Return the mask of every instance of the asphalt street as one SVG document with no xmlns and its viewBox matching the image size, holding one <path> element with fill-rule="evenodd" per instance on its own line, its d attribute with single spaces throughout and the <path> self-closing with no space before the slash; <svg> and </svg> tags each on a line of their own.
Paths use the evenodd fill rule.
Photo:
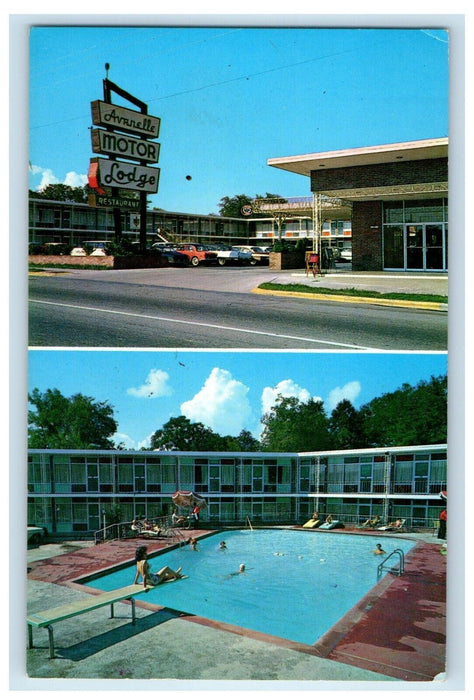
<svg viewBox="0 0 474 700">
<path fill-rule="evenodd" d="M 44 273 L 30 277 L 29 308 L 29 346 L 78 347 L 167 347 L 271 349 L 442 351 L 447 349 L 447 314 L 427 309 L 415 309 L 314 299 L 257 295 L 251 292 L 263 281 L 295 282 L 313 286 L 348 286 L 368 289 L 373 285 L 403 289 L 408 282 L 411 290 L 427 283 L 412 276 L 392 278 L 381 276 L 332 275 L 321 278 L 308 278 L 301 271 L 277 273 L 268 269 L 217 268 L 181 269 L 166 268 L 150 270 L 108 271 L 75 270 Z M 447 276 L 432 277 L 430 288 L 447 288 Z"/>
</svg>

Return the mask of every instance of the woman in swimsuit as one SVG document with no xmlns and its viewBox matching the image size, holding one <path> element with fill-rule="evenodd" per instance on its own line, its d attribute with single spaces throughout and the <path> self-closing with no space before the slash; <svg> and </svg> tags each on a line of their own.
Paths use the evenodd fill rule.
<svg viewBox="0 0 474 700">
<path fill-rule="evenodd" d="M 141 575 L 144 587 L 158 585 L 164 582 L 175 580 L 182 578 L 181 567 L 180 567 L 175 571 L 167 566 L 163 567 L 157 574 L 151 573 L 147 557 L 147 549 L 145 546 L 137 547 L 135 558 L 136 564 L 136 573 L 134 581 L 136 585 Z"/>
</svg>

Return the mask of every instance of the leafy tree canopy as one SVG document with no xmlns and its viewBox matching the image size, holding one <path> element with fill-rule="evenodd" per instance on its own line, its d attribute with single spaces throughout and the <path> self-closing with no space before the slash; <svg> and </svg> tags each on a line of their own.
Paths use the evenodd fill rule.
<svg viewBox="0 0 474 700">
<path fill-rule="evenodd" d="M 265 193 L 267 194 L 264 196 L 256 194 L 253 198 L 245 194 L 234 195 L 232 198 L 227 196 L 222 198 L 219 203 L 219 213 L 221 216 L 241 218 L 245 218 L 242 212 L 242 207 L 252 203 L 253 199 L 269 199 L 280 198 L 280 195 Z M 268 216 L 268 214 L 260 214 L 256 211 L 252 216 L 256 217 L 259 216 Z"/>
<path fill-rule="evenodd" d="M 86 202 L 88 193 L 92 192 L 91 188 L 87 185 L 83 187 L 74 187 L 60 183 L 55 184 L 51 184 L 38 191 L 29 191 L 30 198 L 60 201 Z"/>
<path fill-rule="evenodd" d="M 193 422 L 184 416 L 172 418 L 160 429 L 151 436 L 151 448 L 162 450 L 205 451 L 259 451 L 260 443 L 246 430 L 242 430 L 238 436 L 221 436 L 199 422 Z"/>
<path fill-rule="evenodd" d="M 329 428 L 331 436 L 332 449 L 354 449 L 366 447 L 366 442 L 363 417 L 363 414 L 356 410 L 352 404 L 347 398 L 338 403 L 333 410 L 329 419 Z"/>
<path fill-rule="evenodd" d="M 42 393 L 35 388 L 28 397 L 32 409 L 28 411 L 28 443 L 30 448 L 43 449 L 111 449 L 115 446 L 110 437 L 117 431 L 117 423 L 113 417 L 113 408 L 106 402 L 98 402 L 91 398 L 78 393 L 69 398 L 65 397 L 56 388 Z"/>
<path fill-rule="evenodd" d="M 88 200 L 88 195 L 96 192 L 87 184 L 81 187 L 74 187 L 60 183 L 47 185 L 39 191 L 29 190 L 29 195 L 30 199 L 40 199 L 56 201 L 66 201 L 80 203 L 86 203 Z M 127 199 L 138 199 L 138 194 L 129 190 L 120 190 L 120 197 Z M 111 192 L 110 187 L 108 192 Z"/>
<path fill-rule="evenodd" d="M 366 438 L 366 446 L 402 446 L 424 444 L 438 444 L 447 442 L 447 376 L 433 377 L 428 381 L 421 381 L 415 386 L 405 384 L 395 392 L 385 394 L 374 399 L 360 409 L 363 420 Z"/>
<path fill-rule="evenodd" d="M 279 396 L 276 405 L 262 417 L 264 427 L 261 440 L 264 451 L 280 451 L 284 452 L 321 450 L 330 448 L 329 424 L 322 402 L 311 399 L 307 402 L 302 402 L 295 397 L 283 397 Z"/>
</svg>

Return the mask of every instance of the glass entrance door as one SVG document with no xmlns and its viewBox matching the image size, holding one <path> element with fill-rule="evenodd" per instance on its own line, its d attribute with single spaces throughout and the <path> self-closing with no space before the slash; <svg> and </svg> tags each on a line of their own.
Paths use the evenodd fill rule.
<svg viewBox="0 0 474 700">
<path fill-rule="evenodd" d="M 435 270 L 441 270 L 445 268 L 445 265 L 443 261 L 443 228 L 441 224 L 427 224 L 425 228 L 426 256 L 426 269 Z"/>
<path fill-rule="evenodd" d="M 411 224 L 406 226 L 406 265 L 407 269 L 413 269 L 420 270 L 424 269 L 423 261 L 424 253 L 424 236 L 423 225 L 415 225 Z"/>
<path fill-rule="evenodd" d="M 444 245 L 443 224 L 407 224 L 405 228 L 406 262 L 406 269 L 411 270 L 441 270 L 445 269 L 444 253 Z"/>
</svg>

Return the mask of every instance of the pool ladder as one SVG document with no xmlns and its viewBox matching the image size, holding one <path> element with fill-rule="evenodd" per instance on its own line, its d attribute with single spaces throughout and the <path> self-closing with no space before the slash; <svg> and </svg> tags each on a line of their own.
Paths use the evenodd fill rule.
<svg viewBox="0 0 474 700">
<path fill-rule="evenodd" d="M 401 576 L 404 574 L 405 569 L 404 552 L 400 549 L 397 548 L 386 557 L 382 563 L 378 565 L 377 570 L 377 581 L 381 578 L 383 572 L 389 572 Z M 398 555 L 398 561 L 396 565 L 390 564 L 386 564 L 394 555 Z"/>
</svg>

